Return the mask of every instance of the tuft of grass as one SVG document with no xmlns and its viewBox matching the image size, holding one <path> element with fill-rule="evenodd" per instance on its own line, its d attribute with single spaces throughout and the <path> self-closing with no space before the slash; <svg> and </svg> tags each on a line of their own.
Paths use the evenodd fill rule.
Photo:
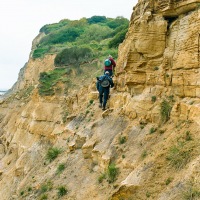
<svg viewBox="0 0 200 200">
<path fill-rule="evenodd" d="M 58 165 L 57 169 L 56 173 L 57 171 L 57 174 L 59 174 L 63 172 L 65 168 L 65 164 L 62 163 Z"/>
<path fill-rule="evenodd" d="M 86 121 L 90 122 L 91 120 L 91 118 L 87 118 L 89 119 Z"/>
<path fill-rule="evenodd" d="M 140 129 L 144 129 L 145 126 L 142 124 L 141 126 L 140 124 Z"/>
<path fill-rule="evenodd" d="M 143 159 L 146 158 L 148 154 L 147 151 L 148 150 L 144 150 L 141 155 L 142 160 Z"/>
<path fill-rule="evenodd" d="M 118 172 L 119 174 L 119 170 L 114 163 L 111 163 L 108 167 L 108 173 L 107 171 L 108 177 L 108 179 L 109 183 L 113 183 L 117 178 Z"/>
<path fill-rule="evenodd" d="M 195 101 L 192 101 L 188 104 L 193 105 Z"/>
<path fill-rule="evenodd" d="M 146 195 L 146 196 L 148 199 L 151 195 L 147 190 Z"/>
<path fill-rule="evenodd" d="M 185 141 L 186 140 L 187 141 L 191 141 L 192 139 L 192 135 L 191 137 L 190 131 L 186 131 Z"/>
<path fill-rule="evenodd" d="M 171 147 L 171 148 L 168 154 L 167 159 L 168 160 L 169 160 L 171 166 L 172 166 L 179 170 L 180 169 L 182 169 L 190 160 L 190 152 L 191 154 L 190 150 L 185 149 L 184 146 L 185 145 L 177 145 L 179 146 L 175 146 Z"/>
<path fill-rule="evenodd" d="M 46 156 L 47 160 L 51 161 L 50 162 L 54 160 L 56 158 L 57 158 L 58 155 L 62 152 L 61 149 L 55 148 L 57 147 L 53 147 L 49 149 Z"/>
<path fill-rule="evenodd" d="M 184 189 L 183 195 L 183 199 L 186 200 L 196 200 L 200 199 L 200 190 L 196 188 L 193 186 L 189 186 L 185 191 Z"/>
<path fill-rule="evenodd" d="M 42 185 L 41 184 L 40 193 L 44 193 L 48 191 L 52 190 L 53 186 L 52 182 L 50 181 L 48 181 L 48 182 Z"/>
<path fill-rule="evenodd" d="M 40 198 L 40 200 L 47 200 L 48 198 L 47 194 L 42 194 Z"/>
<path fill-rule="evenodd" d="M 154 70 L 159 70 L 159 67 L 155 66 L 157 67 L 154 67 Z"/>
<path fill-rule="evenodd" d="M 166 77 L 164 78 L 169 78 L 170 76 L 170 75 L 166 73 L 164 76 Z"/>
<path fill-rule="evenodd" d="M 119 144 L 124 144 L 127 140 L 125 136 L 120 136 L 119 139 Z"/>
<path fill-rule="evenodd" d="M 85 113 L 86 115 L 91 111 L 88 110 L 87 109 Z"/>
<path fill-rule="evenodd" d="M 102 183 L 105 178 L 106 178 L 106 174 L 105 173 L 101 174 L 98 178 L 98 182 L 101 183 Z"/>
<path fill-rule="evenodd" d="M 32 191 L 32 187 L 28 187 L 27 191 L 30 192 Z"/>
<path fill-rule="evenodd" d="M 160 134 L 164 134 L 164 133 L 166 130 L 165 129 L 161 129 L 159 132 Z"/>
<path fill-rule="evenodd" d="M 67 111 L 63 113 L 63 115 L 62 120 L 64 124 L 67 120 L 67 118 L 69 114 Z"/>
<path fill-rule="evenodd" d="M 196 200 L 200 199 L 200 191 L 196 190 L 198 189 L 191 189 L 193 188 L 189 189 L 191 190 L 185 191 L 183 196 L 184 200 Z"/>
<path fill-rule="evenodd" d="M 172 107 L 168 101 L 164 100 L 162 101 L 160 107 L 161 105 L 160 115 L 161 113 L 161 118 L 164 123 L 168 121 L 170 117 L 170 114 Z"/>
<path fill-rule="evenodd" d="M 94 100 L 93 99 L 88 102 L 91 104 L 93 104 Z"/>
<path fill-rule="evenodd" d="M 91 106 L 94 102 L 94 100 L 90 100 L 87 106 L 87 108 Z"/>
<path fill-rule="evenodd" d="M 57 193 L 59 197 L 61 197 L 67 194 L 68 191 L 67 190 L 64 186 L 61 186 L 57 188 L 58 192 Z"/>
<path fill-rule="evenodd" d="M 157 131 L 157 128 L 152 127 L 149 132 L 149 134 L 151 134 Z"/>
<path fill-rule="evenodd" d="M 32 92 L 34 88 L 34 86 L 31 86 L 27 88 L 24 92 L 24 98 L 25 98 L 29 97 Z"/>
<path fill-rule="evenodd" d="M 157 98 L 156 96 L 152 96 L 151 99 L 151 100 L 153 103 L 156 102 Z"/>
<path fill-rule="evenodd" d="M 172 182 L 173 178 L 171 177 L 170 177 L 166 179 L 165 184 L 168 185 Z"/>
<path fill-rule="evenodd" d="M 176 101 L 174 99 L 174 95 L 170 95 L 169 97 L 168 95 L 168 99 L 172 102 Z"/>
</svg>

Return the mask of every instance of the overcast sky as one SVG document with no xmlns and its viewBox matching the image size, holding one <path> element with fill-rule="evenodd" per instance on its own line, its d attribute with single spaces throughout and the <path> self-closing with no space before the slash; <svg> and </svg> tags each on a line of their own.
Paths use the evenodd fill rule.
<svg viewBox="0 0 200 200">
<path fill-rule="evenodd" d="M 110 17 L 114 18 L 118 16 L 122 16 L 129 19 L 132 13 L 132 9 L 139 0 L 68 0 L 1 0 L 0 9 L 0 27 L 1 25 L 0 34 L 0 89 L 9 89 L 16 81 L 20 70 L 28 60 L 31 49 L 32 42 L 39 32 L 39 29 L 44 25 L 58 22 L 63 19 L 72 19 L 70 20 L 80 19 L 84 17 L 88 18 L 95 15 Z"/>
</svg>

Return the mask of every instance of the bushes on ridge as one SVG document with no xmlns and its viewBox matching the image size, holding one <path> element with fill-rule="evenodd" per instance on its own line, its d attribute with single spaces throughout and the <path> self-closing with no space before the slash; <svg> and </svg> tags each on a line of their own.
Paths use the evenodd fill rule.
<svg viewBox="0 0 200 200">
<path fill-rule="evenodd" d="M 106 24 L 107 26 L 113 29 L 117 29 L 119 27 L 123 25 L 124 26 L 127 28 L 128 28 L 129 22 L 129 20 L 123 17 L 118 17 L 114 19 L 110 19 Z"/>
<path fill-rule="evenodd" d="M 88 23 L 90 24 L 101 23 L 106 21 L 106 17 L 104 16 L 92 16 L 92 17 L 87 19 Z"/>
<path fill-rule="evenodd" d="M 92 24 L 92 25 L 88 27 L 85 31 L 78 39 L 78 40 L 80 44 L 80 40 L 82 44 L 86 44 L 92 42 L 90 41 L 95 41 L 99 42 L 103 40 L 103 39 L 110 38 L 113 32 L 114 31 L 110 28 L 106 26 L 101 26 L 97 24 Z"/>
<path fill-rule="evenodd" d="M 63 49 L 68 48 L 75 46 L 81 47 L 85 47 L 86 45 L 91 48 L 93 52 L 96 56 L 100 57 L 105 55 L 105 51 L 111 51 L 110 47 L 111 48 L 115 49 L 120 42 L 125 38 L 121 32 L 121 35 L 116 35 L 120 32 L 127 30 L 129 20 L 125 18 L 121 17 L 114 18 L 107 18 L 104 16 L 94 16 L 90 18 L 83 18 L 79 20 L 72 20 L 66 19 L 62 20 L 58 23 L 50 24 L 44 26 L 40 29 L 40 33 L 45 33 L 34 51 L 32 57 L 37 58 L 43 57 L 47 53 L 55 54 L 60 53 Z M 112 40 L 114 36 L 117 37 L 111 44 L 109 48 L 108 48 L 108 44 L 110 40 Z"/>
<path fill-rule="evenodd" d="M 75 41 L 76 38 L 80 36 L 81 32 L 81 30 L 77 28 L 73 27 L 65 29 L 62 29 L 53 33 L 51 33 L 45 37 L 41 40 L 41 44 L 44 45 L 60 44 L 61 42 L 61 44 L 67 42 L 71 42 Z"/>
<path fill-rule="evenodd" d="M 108 45 L 110 49 L 111 48 L 117 48 L 118 47 L 120 43 L 122 43 L 125 38 L 126 34 L 128 30 L 128 28 L 125 29 L 120 32 L 110 41 Z"/>
<path fill-rule="evenodd" d="M 64 26 L 65 26 L 70 23 L 70 20 L 66 19 L 65 19 L 63 20 L 62 20 L 58 23 L 49 24 L 45 25 L 41 28 L 39 32 L 41 33 L 42 32 L 46 33 L 44 34 L 49 34 L 49 33 L 57 30 Z"/>
</svg>

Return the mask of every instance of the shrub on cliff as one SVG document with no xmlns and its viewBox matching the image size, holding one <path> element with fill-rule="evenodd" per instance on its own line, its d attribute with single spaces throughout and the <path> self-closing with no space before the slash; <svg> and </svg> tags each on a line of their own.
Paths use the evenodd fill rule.
<svg viewBox="0 0 200 200">
<path fill-rule="evenodd" d="M 67 194 L 68 192 L 68 191 L 64 186 L 60 186 L 56 189 L 58 190 L 57 195 L 58 193 L 58 197 L 61 197 Z"/>
<path fill-rule="evenodd" d="M 113 163 L 109 165 L 108 168 L 108 173 L 107 171 L 108 175 L 108 181 L 111 183 L 113 183 L 116 179 L 119 172 L 119 170 L 114 163 Z"/>
<path fill-rule="evenodd" d="M 93 56 L 92 50 L 89 48 L 85 47 L 80 48 L 76 47 L 71 47 L 73 48 L 68 48 L 63 50 L 63 51 L 58 54 L 57 55 L 54 61 L 55 66 L 59 67 L 62 66 L 73 65 L 78 66 L 83 63 L 91 60 Z"/>
<path fill-rule="evenodd" d="M 162 122 L 164 122 L 168 121 L 170 117 L 170 113 L 172 109 L 172 106 L 169 101 L 165 100 L 162 101 L 160 107 L 161 105 L 161 110 L 160 110 Z"/>
</svg>

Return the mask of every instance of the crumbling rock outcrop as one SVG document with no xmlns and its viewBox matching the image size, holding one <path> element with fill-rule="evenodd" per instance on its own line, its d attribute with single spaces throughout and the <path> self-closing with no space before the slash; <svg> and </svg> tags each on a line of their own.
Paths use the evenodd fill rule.
<svg viewBox="0 0 200 200">
<path fill-rule="evenodd" d="M 162 9 L 157 9 L 161 12 L 154 12 L 155 4 L 161 5 L 161 1 L 140 1 L 136 7 L 140 12 L 133 13 L 132 19 L 126 39 L 119 49 L 119 56 L 117 68 L 118 76 L 117 80 L 118 90 L 122 91 L 126 90 L 133 95 L 142 93 L 146 86 L 153 86 L 158 85 L 166 87 L 176 95 L 182 97 L 199 97 L 199 66 L 200 68 L 199 57 L 200 47 L 199 43 L 200 37 L 199 32 L 200 22 L 198 5 L 198 1 L 162 1 Z M 184 11 L 179 17 L 169 16 L 165 16 L 162 10 L 168 5 L 167 2 L 171 5 L 172 9 L 185 5 L 186 7 L 193 3 L 196 7 L 189 12 Z M 144 5 L 149 5 L 145 7 Z"/>
<path fill-rule="evenodd" d="M 115 88 L 111 90 L 111 96 L 108 103 L 109 109 L 103 112 L 98 107 L 98 94 L 95 87 L 95 79 L 91 84 L 70 95 L 55 95 L 51 97 L 40 97 L 37 88 L 39 73 L 53 69 L 55 55 L 49 55 L 39 59 L 30 59 L 22 71 L 18 81 L 14 87 L 14 91 L 25 89 L 30 86 L 34 86 L 31 93 L 27 96 L 14 93 L 0 102 L 0 195 L 2 200 L 15 199 L 43 199 L 47 194 L 49 199 L 57 199 L 57 186 L 64 186 L 69 190 L 65 198 L 71 200 L 92 200 L 149 199 L 168 200 L 182 199 L 187 191 L 198 191 L 193 195 L 199 195 L 199 189 L 200 137 L 199 133 L 200 123 L 200 81 L 200 46 L 200 13 L 198 0 L 140 0 L 133 11 L 129 28 L 126 38 L 119 48 L 115 79 Z M 51 162 L 46 158 L 49 147 L 56 147 L 62 150 L 56 159 Z M 111 163 L 115 163 L 118 170 L 117 177 L 113 178 L 114 184 L 108 177 L 108 167 Z M 161 113 L 161 103 L 165 100 L 170 103 L 167 113 L 167 119 L 163 120 Z M 33 50 L 43 35 L 40 34 L 33 42 Z M 48 184 L 52 187 L 43 194 L 41 189 Z M 182 163 L 173 163 L 173 159 L 179 156 Z M 65 165 L 62 173 L 58 171 L 60 165 Z M 179 151 L 173 158 L 173 153 Z"/>
</svg>

